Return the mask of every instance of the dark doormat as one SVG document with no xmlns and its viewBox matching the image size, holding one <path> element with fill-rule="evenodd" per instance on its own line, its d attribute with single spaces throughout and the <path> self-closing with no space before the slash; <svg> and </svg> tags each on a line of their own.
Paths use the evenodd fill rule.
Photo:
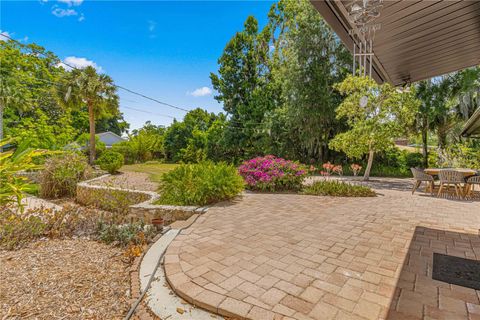
<svg viewBox="0 0 480 320">
<path fill-rule="evenodd" d="M 444 282 L 478 290 L 480 290 L 480 261 L 456 257 L 442 254 L 434 253 L 433 260 L 433 266 L 432 279 Z"/>
</svg>

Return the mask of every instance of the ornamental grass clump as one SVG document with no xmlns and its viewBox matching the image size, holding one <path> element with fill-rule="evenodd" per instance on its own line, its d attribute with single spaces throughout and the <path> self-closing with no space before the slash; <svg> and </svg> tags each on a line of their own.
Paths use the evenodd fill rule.
<svg viewBox="0 0 480 320">
<path fill-rule="evenodd" d="M 52 157 L 47 160 L 41 175 L 40 188 L 40 197 L 46 198 L 74 197 L 76 193 L 76 186 L 78 182 L 86 180 L 92 176 L 92 170 L 84 156 L 76 153 L 64 153 Z"/>
<path fill-rule="evenodd" d="M 304 188 L 303 193 L 309 195 L 331 196 L 342 197 L 375 197 L 376 195 L 375 191 L 368 187 L 360 185 L 355 185 L 339 181 L 333 180 L 328 180 L 326 179 L 324 180 L 317 181 L 310 185 Z"/>
<path fill-rule="evenodd" d="M 301 189 L 303 181 L 309 172 L 306 167 L 297 162 L 286 160 L 282 158 L 278 158 L 272 155 L 268 155 L 263 157 L 259 157 L 246 161 L 239 167 L 238 171 L 245 181 L 248 189 L 262 191 L 297 191 Z"/>
<path fill-rule="evenodd" d="M 158 203 L 169 205 L 205 205 L 227 200 L 232 199 L 244 190 L 244 183 L 242 178 L 237 172 L 236 168 L 232 165 L 221 163 L 216 164 L 209 161 L 196 164 L 183 164 L 168 172 L 162 175 L 160 191 L 161 197 Z"/>
</svg>

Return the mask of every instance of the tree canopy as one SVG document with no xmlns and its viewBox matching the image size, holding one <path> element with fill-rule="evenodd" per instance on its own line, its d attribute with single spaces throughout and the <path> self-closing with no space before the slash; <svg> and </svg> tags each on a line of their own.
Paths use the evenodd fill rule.
<svg viewBox="0 0 480 320">
<path fill-rule="evenodd" d="M 350 128 L 348 131 L 337 134 L 330 142 L 330 146 L 336 150 L 345 152 L 350 157 L 359 158 L 369 153 L 368 167 L 365 171 L 365 179 L 368 179 L 373 160 L 374 154 L 388 149 L 393 143 L 394 138 L 404 135 L 407 129 L 413 122 L 420 103 L 413 92 L 407 93 L 398 93 L 394 87 L 387 83 L 379 85 L 372 79 L 368 77 L 358 77 L 350 75 L 342 82 L 334 86 L 345 98 L 336 110 L 338 119 L 345 118 Z"/>
<path fill-rule="evenodd" d="M 5 130 L 5 136 L 14 138 L 12 144 L 17 144 L 22 141 L 29 140 L 32 147 L 48 149 L 61 149 L 67 144 L 75 140 L 83 133 L 88 132 L 88 108 L 83 102 L 78 100 L 65 104 L 63 100 L 65 92 L 61 90 L 66 86 L 66 82 L 73 72 L 66 70 L 60 66 L 60 59 L 54 54 L 35 44 L 25 45 L 10 40 L 8 41 L 0 41 L 0 81 L 0 108 L 3 113 L 2 117 Z M 116 108 L 105 110 L 98 117 L 96 124 L 98 131 L 111 131 L 121 134 L 128 129 L 128 125 L 123 119 L 117 104 Z"/>
</svg>

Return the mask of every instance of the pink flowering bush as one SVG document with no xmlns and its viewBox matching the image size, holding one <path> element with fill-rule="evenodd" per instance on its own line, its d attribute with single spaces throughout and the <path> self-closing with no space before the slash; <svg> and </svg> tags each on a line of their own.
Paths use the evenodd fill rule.
<svg viewBox="0 0 480 320">
<path fill-rule="evenodd" d="M 269 191 L 279 191 L 290 190 L 295 191 L 301 189 L 303 180 L 307 176 L 308 172 L 307 168 L 297 162 L 286 160 L 282 158 L 278 158 L 272 155 L 266 155 L 268 156 L 254 158 L 244 162 L 238 169 L 239 173 L 244 179 L 248 188 L 252 190 Z"/>
</svg>

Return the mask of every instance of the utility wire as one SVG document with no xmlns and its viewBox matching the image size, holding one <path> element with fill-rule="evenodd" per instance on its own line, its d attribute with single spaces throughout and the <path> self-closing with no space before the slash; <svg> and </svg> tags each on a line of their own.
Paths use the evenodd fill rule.
<svg viewBox="0 0 480 320">
<path fill-rule="evenodd" d="M 143 94 L 119 85 L 114 85 L 118 88 L 126 91 L 130 93 L 152 101 L 157 103 L 163 105 L 183 111 L 187 112 L 192 111 L 187 109 L 163 102 L 157 99 L 147 96 Z M 159 114 L 152 112 L 144 110 L 136 109 L 135 108 L 122 106 L 122 107 L 136 111 L 170 118 L 175 119 L 175 117 L 169 115 Z M 230 125 L 228 126 L 243 129 L 248 129 L 250 128 L 245 128 L 245 124 L 246 123 L 229 119 Z M 23 48 L 26 48 L 24 44 L 13 38 L 4 34 L 0 34 L 2 36 L 13 41 L 18 44 Z M 57 83 L 44 79 L 33 77 L 37 80 L 45 82 L 54 85 L 59 86 L 62 84 Z M 64 65 L 76 70 L 82 70 L 65 62 L 60 62 Z M 43 53 L 40 53 L 30 48 L 27 48 L 33 53 L 42 54 L 43 56 L 47 56 Z M 253 122 L 249 122 L 248 124 L 259 125 L 263 125 L 264 123 Z M 128 101 L 139 103 L 135 101 L 130 100 Z M 231 124 L 238 124 L 236 126 Z M 254 127 L 250 129 L 255 129 Z"/>
<path fill-rule="evenodd" d="M 146 114 L 151 114 L 159 116 L 166 117 L 173 119 L 175 119 L 175 117 L 168 115 L 156 113 L 150 112 L 148 111 L 135 108 L 126 106 L 122 106 L 122 108 L 124 108 L 135 111 L 139 112 L 148 113 Z"/>
<path fill-rule="evenodd" d="M 121 105 L 122 108 L 130 109 L 136 111 L 154 115 L 172 118 L 172 119 L 176 119 L 176 117 L 169 115 L 162 114 L 151 111 L 144 110 L 138 109 L 131 107 Z M 236 126 L 230 125 L 230 126 L 238 128 L 244 128 L 246 123 L 241 121 L 230 119 L 227 120 L 232 124 L 236 124 Z M 56 86 L 60 86 L 61 84 L 57 82 L 50 81 L 45 79 L 34 77 L 33 76 L 34 79 Z M 258 122 L 248 122 L 249 125 L 256 125 L 258 126 L 263 125 L 266 123 Z M 126 101 L 134 103 L 142 103 L 137 101 L 128 99 L 120 98 L 120 100 Z M 23 86 L 27 88 L 30 88 L 27 84 L 22 82 Z"/>
<path fill-rule="evenodd" d="M 118 88 L 126 91 L 130 93 L 144 98 L 169 107 L 177 109 L 182 111 L 189 112 L 190 110 L 170 104 L 151 97 L 119 85 L 113 85 Z M 23 44 L 17 40 L 9 36 L 4 34 L 0 34 L 0 36 L 2 36 L 13 41 L 18 44 L 24 48 L 26 48 L 24 44 Z M 78 68 L 67 63 L 63 61 L 61 63 L 73 69 L 78 70 L 82 70 Z M 27 48 L 28 49 L 33 53 L 42 54 L 40 55 L 47 56 L 43 53 L 37 52 L 31 48 Z"/>
</svg>

